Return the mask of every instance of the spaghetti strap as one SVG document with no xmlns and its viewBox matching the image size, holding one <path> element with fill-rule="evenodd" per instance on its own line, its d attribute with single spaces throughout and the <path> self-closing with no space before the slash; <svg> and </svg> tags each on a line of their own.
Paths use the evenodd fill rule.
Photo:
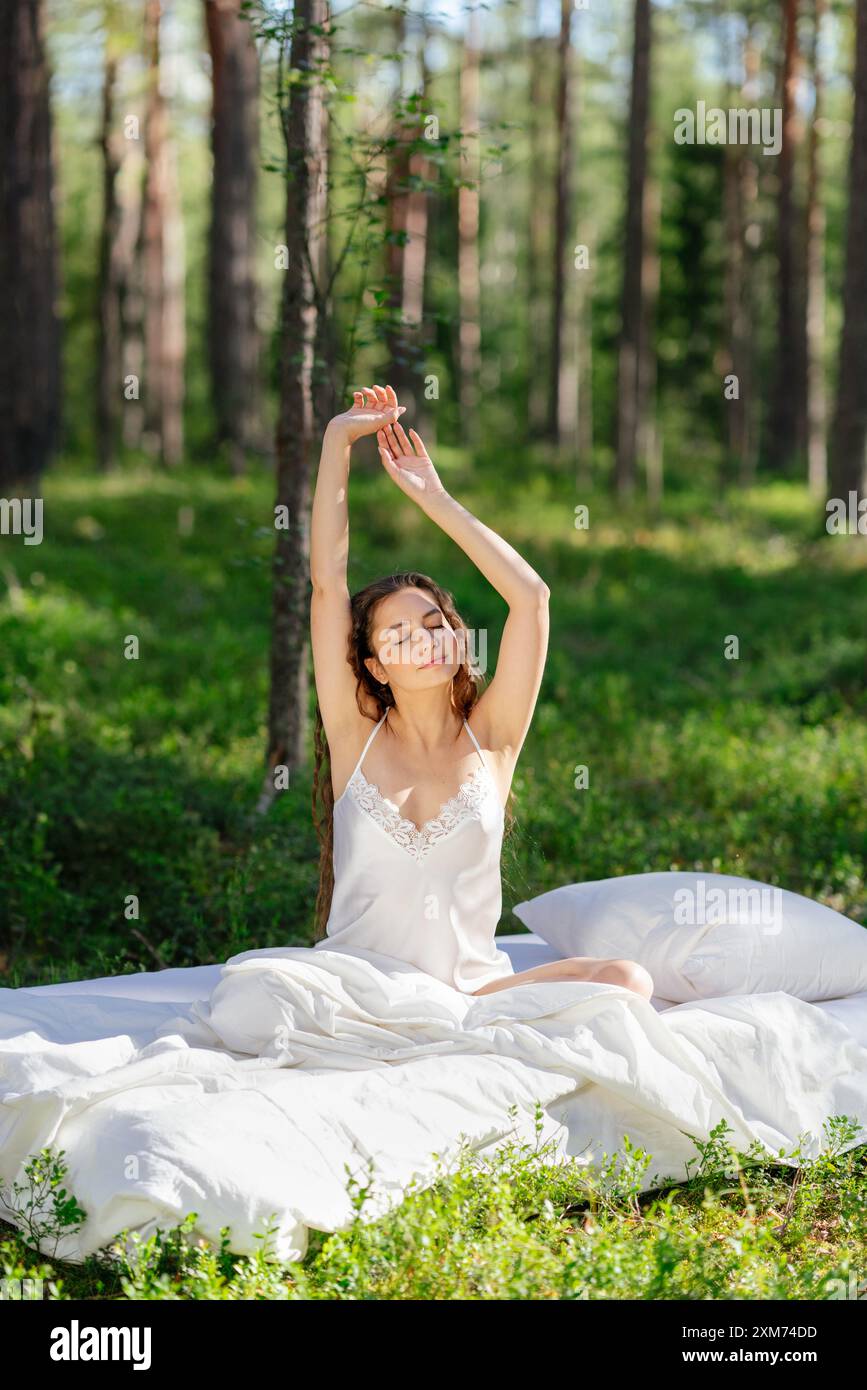
<svg viewBox="0 0 867 1390">
<path fill-rule="evenodd" d="M 377 723 L 371 732 L 358 759 L 352 774 L 352 778 L 358 772 L 362 762 L 374 738 L 380 727 L 387 717 L 388 710 L 386 709 L 385 713 Z"/>
<path fill-rule="evenodd" d="M 480 746 L 475 736 L 466 719 L 464 719 L 464 724 L 477 751 L 481 760 L 482 766 L 486 767 L 487 765 Z"/>
</svg>

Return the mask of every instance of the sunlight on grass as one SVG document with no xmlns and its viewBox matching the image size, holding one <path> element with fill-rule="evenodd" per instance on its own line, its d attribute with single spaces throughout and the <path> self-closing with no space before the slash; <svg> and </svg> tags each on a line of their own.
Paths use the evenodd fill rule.
<svg viewBox="0 0 867 1390">
<path fill-rule="evenodd" d="M 673 492 L 656 520 L 640 499 L 628 510 L 606 495 L 589 494 L 590 530 L 574 529 L 575 482 L 564 470 L 541 464 L 515 475 L 454 450 L 448 460 L 459 498 L 525 552 L 552 586 L 552 632 L 545 681 L 514 784 L 519 824 L 504 864 L 504 930 L 515 930 L 510 904 L 559 882 L 667 867 L 710 865 L 814 894 L 859 918 L 867 915 L 863 875 L 867 819 L 861 788 L 867 784 L 864 672 L 867 655 L 867 575 L 843 538 L 815 538 L 814 507 L 803 488 L 779 483 L 721 497 L 695 489 Z M 260 825 L 250 819 L 263 769 L 270 605 L 273 486 L 264 471 L 238 481 L 190 468 L 171 475 L 141 467 L 103 478 L 57 474 L 46 480 L 46 540 L 37 548 L 1 541 L 0 635 L 7 660 L 2 674 L 0 788 L 10 829 L 0 847 L 15 941 L 14 968 L 34 971 L 49 957 L 81 972 L 101 949 L 147 965 L 140 944 L 116 920 L 122 882 L 147 883 L 148 930 L 167 964 L 215 958 L 261 941 L 308 941 L 318 862 L 307 771 Z M 488 630 L 488 669 L 493 669 L 506 606 L 455 545 L 389 483 L 376 463 L 362 459 L 353 476 L 351 582 L 362 583 L 385 569 L 419 567 L 452 589 L 470 625 Z M 139 660 L 125 661 L 122 642 L 130 632 L 140 638 Z M 590 788 L 578 794 L 573 785 L 576 764 L 590 767 Z M 739 659 L 725 659 L 725 641 L 735 635 Z"/>
<path fill-rule="evenodd" d="M 0 981 L 12 986 L 203 963 L 266 945 L 310 945 L 319 848 L 311 825 L 309 766 L 263 819 L 251 816 L 263 772 L 270 605 L 273 488 L 264 473 L 237 482 L 192 469 L 171 476 L 141 468 L 104 478 L 56 475 L 46 481 L 46 541 L 35 548 L 0 539 L 0 873 L 9 928 Z M 867 546 L 819 534 L 806 490 L 778 484 L 720 497 L 682 490 L 666 499 L 660 517 L 591 493 L 580 499 L 565 473 L 543 468 L 512 479 L 455 451 L 446 464 L 459 498 L 528 556 L 552 588 L 550 652 L 535 717 L 513 781 L 518 823 L 503 852 L 504 932 L 522 931 L 511 905 L 561 883 L 677 867 L 739 874 L 806 893 L 859 920 L 867 920 L 867 562 Z M 41 1264 L 10 1229 L 0 1226 L 0 1257 L 11 1271 L 45 1271 L 52 1299 L 109 1291 L 119 1298 L 422 1298 L 838 1298 L 864 1240 L 863 1149 L 804 1165 L 794 1198 L 791 1169 L 766 1163 L 744 1172 L 737 1193 L 720 1174 L 721 1151 L 708 1150 L 701 1179 L 635 1199 L 627 1146 L 621 1182 L 593 1184 L 581 1163 L 555 1167 L 518 1152 L 487 1167 L 471 1160 L 385 1216 L 332 1235 L 314 1232 L 306 1260 L 289 1268 L 188 1240 L 181 1227 L 87 1269 Z M 455 545 L 367 464 L 353 476 L 351 583 L 416 566 L 451 588 L 468 622 L 487 629 L 492 670 L 506 606 Z M 122 915 L 127 892 L 141 895 L 138 933 Z M 574 529 L 576 500 L 590 505 L 590 530 Z M 124 660 L 123 638 L 139 636 L 139 660 Z M 575 790 L 575 766 L 589 768 L 589 787 Z M 738 637 L 737 660 L 724 655 L 730 637 Z"/>
</svg>

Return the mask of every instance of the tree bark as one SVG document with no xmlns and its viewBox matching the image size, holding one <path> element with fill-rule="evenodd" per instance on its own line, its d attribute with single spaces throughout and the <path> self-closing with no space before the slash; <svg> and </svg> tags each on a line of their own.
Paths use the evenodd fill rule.
<svg viewBox="0 0 867 1390">
<path fill-rule="evenodd" d="M 571 333 L 567 343 L 567 332 L 570 325 L 578 334 L 574 320 L 574 303 L 571 316 L 566 309 L 567 258 L 571 209 L 573 65 L 571 30 L 573 0 L 561 0 L 561 14 L 558 44 L 558 77 L 556 111 L 557 159 L 555 185 L 554 247 L 548 416 L 548 435 L 559 446 L 569 434 L 574 446 L 577 426 L 577 383 L 575 379 L 576 362 Z"/>
<path fill-rule="evenodd" d="M 185 247 L 175 144 L 167 137 L 165 145 L 165 184 L 163 258 L 164 277 L 162 362 L 163 374 L 162 462 L 168 467 L 178 466 L 183 458 L 183 419 L 185 384 L 186 317 L 185 310 Z"/>
<path fill-rule="evenodd" d="M 851 489 L 861 497 L 867 496 L 867 299 L 867 0 L 856 0 L 855 37 L 854 102 L 849 178 L 849 200 L 843 296 L 843 324 L 840 342 L 838 384 L 830 453 L 832 487 L 836 496 L 845 498 Z"/>
<path fill-rule="evenodd" d="M 593 392 L 592 388 L 593 368 L 593 289 L 594 263 L 592 259 L 590 267 L 578 272 L 578 307 L 577 311 L 578 327 L 577 368 L 578 386 L 576 487 L 583 488 L 591 486 L 592 478 L 594 432 L 593 419 Z M 585 235 L 591 258 L 595 255 L 596 239 L 592 225 L 588 225 Z"/>
<path fill-rule="evenodd" d="M 661 192 L 658 180 L 648 175 L 645 184 L 644 201 L 641 312 L 641 350 L 638 357 L 637 422 L 636 446 L 638 458 L 643 461 L 647 496 L 654 509 L 661 503 L 664 488 L 663 467 L 663 438 L 656 404 L 657 382 L 657 362 L 653 344 L 660 279 L 659 241 L 661 218 Z M 648 150 L 652 136 L 648 137 Z"/>
<path fill-rule="evenodd" d="M 100 236 L 98 297 L 99 305 L 99 329 L 97 359 L 97 452 L 102 472 L 110 471 L 116 464 L 122 394 L 122 346 L 120 304 L 120 271 L 119 262 L 121 217 L 117 193 L 117 183 L 122 151 L 122 136 L 115 128 L 115 100 L 118 64 L 111 34 L 106 39 L 100 143 L 103 171 L 103 200 Z"/>
<path fill-rule="evenodd" d="M 781 75 L 782 141 L 779 157 L 777 215 L 778 291 L 775 369 L 767 442 L 767 455 L 770 465 L 777 470 L 786 470 L 793 464 L 803 443 L 803 402 L 806 394 L 805 371 L 806 356 L 805 321 L 799 261 L 800 244 L 797 224 L 794 187 L 795 156 L 801 138 L 795 100 L 800 63 L 797 29 L 798 19 L 798 0 L 783 0 L 783 58 Z"/>
<path fill-rule="evenodd" d="M 628 135 L 627 201 L 621 310 L 621 327 L 618 348 L 618 390 L 615 483 L 618 494 L 625 499 L 635 488 L 639 442 L 641 434 L 642 384 L 648 377 L 643 361 L 649 347 L 646 338 L 646 278 L 645 252 L 647 161 L 651 43 L 651 0 L 635 0 L 633 60 Z"/>
<path fill-rule="evenodd" d="M 183 446 L 183 366 L 184 344 L 183 287 L 183 242 L 172 150 L 170 150 L 166 108 L 160 85 L 160 38 L 161 0 L 145 0 L 145 49 L 148 68 L 145 137 L 146 168 L 141 230 L 141 247 L 144 308 L 144 446 L 170 468 L 180 462 Z"/>
<path fill-rule="evenodd" d="M 545 109 L 544 94 L 544 57 L 546 41 L 541 31 L 542 0 L 535 0 L 535 30 L 530 44 L 529 123 L 530 162 L 529 179 L 528 274 L 527 278 L 529 351 L 528 398 L 528 420 L 531 433 L 541 433 L 545 430 L 548 404 L 545 388 L 546 373 L 544 369 L 547 353 L 543 266 L 545 259 L 547 239 L 547 222 L 544 201 L 538 194 L 539 187 L 544 183 L 543 164 L 542 114 Z"/>
<path fill-rule="evenodd" d="M 312 452 L 315 432 L 325 425 L 317 416 L 316 353 L 323 336 L 317 275 L 321 273 L 324 257 L 327 193 L 326 149 L 322 114 L 323 98 L 319 70 L 329 55 L 327 0 L 295 0 L 289 65 L 297 78 L 291 84 L 283 115 L 283 134 L 288 165 L 285 239 L 289 263 L 284 273 L 280 329 L 279 408 L 276 436 L 277 471 L 276 508 L 285 508 L 289 526 L 277 529 L 274 560 L 267 769 L 260 810 L 274 795 L 274 767 L 285 766 L 291 774 L 304 763 L 308 691 L 307 656 L 309 548 Z"/>
<path fill-rule="evenodd" d="M 237 476 L 245 471 L 247 451 L 261 449 L 259 366 L 261 346 L 257 320 L 257 293 L 255 268 L 259 135 L 259 60 L 250 22 L 240 14 L 240 0 L 205 0 L 205 19 L 212 64 L 213 94 L 211 132 L 213 171 L 208 273 L 208 342 L 212 405 L 216 421 L 217 444 L 227 449 L 231 471 Z"/>
<path fill-rule="evenodd" d="M 60 321 L 57 306 L 59 282 L 53 197 L 54 193 L 49 72 L 44 45 L 44 15 L 41 0 L 7 0 L 0 11 L 0 295 L 4 308 L 3 330 L 0 334 L 0 487 L 7 492 L 14 486 L 29 487 L 38 482 L 58 446 L 61 426 L 61 390 Z"/>
<path fill-rule="evenodd" d="M 145 160 L 140 141 L 129 140 L 126 145 L 118 186 L 121 206 L 119 238 L 119 288 L 124 385 L 125 389 L 122 423 L 123 445 L 130 449 L 141 449 L 144 431 L 144 404 L 140 389 L 137 395 L 126 391 L 126 382 L 132 378 L 142 384 L 144 380 L 144 335 L 143 244 L 142 228 Z"/>
<path fill-rule="evenodd" d="M 141 257 L 143 300 L 143 373 L 144 427 L 142 442 L 147 452 L 157 454 L 162 446 L 163 402 L 164 205 L 165 197 L 165 111 L 160 89 L 159 50 L 160 0 L 145 0 L 144 27 L 146 60 L 148 68 L 145 122 L 145 174 L 141 226 Z"/>
<path fill-rule="evenodd" d="M 725 290 L 726 359 L 725 374 L 737 378 L 738 396 L 726 402 L 728 468 L 730 479 L 746 484 L 752 479 L 755 469 L 755 402 L 751 324 L 753 316 L 753 233 L 757 195 L 757 173 L 754 156 L 748 146 L 727 145 L 724 156 Z M 730 105 L 749 107 L 755 96 L 758 60 L 752 29 L 748 24 L 743 43 L 743 78 L 738 99 L 733 90 Z"/>
<path fill-rule="evenodd" d="M 404 83 L 405 79 L 406 16 L 405 0 L 401 0 L 392 11 L 393 49 L 399 56 L 393 100 L 390 136 L 393 143 L 389 151 L 385 189 L 386 213 L 385 263 L 388 316 L 386 323 L 386 345 L 389 362 L 389 380 L 401 400 L 408 395 L 410 373 L 409 350 L 404 317 L 405 254 L 408 231 L 409 175 L 411 135 L 405 103 Z"/>
<path fill-rule="evenodd" d="M 458 195 L 459 395 L 462 434 L 465 441 L 471 441 L 476 437 L 479 396 L 480 344 L 479 194 L 480 151 L 479 146 L 479 72 L 480 64 L 478 11 L 474 3 L 468 13 L 466 34 L 460 76 L 460 125 L 461 129 L 460 186 Z"/>
<path fill-rule="evenodd" d="M 822 186 L 821 147 L 821 126 L 824 104 L 824 86 L 819 47 L 825 5 L 823 0 L 813 0 L 813 24 L 810 61 L 814 92 L 814 106 L 809 138 L 806 213 L 806 270 L 807 400 L 806 404 L 808 481 L 811 493 L 817 497 L 825 497 L 827 490 L 826 399 L 824 361 L 825 279 L 824 275 L 825 217 Z"/>
<path fill-rule="evenodd" d="M 406 206 L 406 224 L 407 240 L 404 248 L 402 308 L 409 366 L 407 406 L 416 419 L 420 419 L 423 411 L 422 375 L 424 344 L 424 315 L 430 187 L 435 175 L 435 167 L 421 146 L 430 88 L 430 76 L 427 64 L 427 17 L 422 3 L 419 45 L 419 110 L 415 128 L 415 148 L 409 158 L 409 187 Z"/>
</svg>

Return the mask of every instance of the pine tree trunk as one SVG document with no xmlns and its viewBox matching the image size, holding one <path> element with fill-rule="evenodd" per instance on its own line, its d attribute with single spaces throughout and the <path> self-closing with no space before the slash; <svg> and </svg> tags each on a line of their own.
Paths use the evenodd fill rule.
<svg viewBox="0 0 867 1390">
<path fill-rule="evenodd" d="M 577 331 L 574 321 L 574 303 L 569 314 L 566 303 L 568 237 L 571 212 L 573 58 L 571 38 L 572 0 L 561 0 L 561 13 L 558 43 L 558 77 L 556 111 L 557 158 L 555 184 L 554 248 L 548 417 L 548 435 L 558 446 L 571 436 L 570 443 L 575 444 L 577 401 L 576 363 L 570 327 Z"/>
<path fill-rule="evenodd" d="M 743 336 L 739 349 L 742 406 L 738 447 L 740 459 L 739 480 L 742 485 L 749 485 L 755 478 L 760 427 L 760 394 L 755 390 L 756 368 L 755 339 L 748 326 L 754 321 L 757 304 L 756 265 L 761 229 L 759 221 L 759 179 L 758 158 L 754 151 L 745 149 L 739 167 L 739 209 L 743 232 L 741 271 L 743 300 Z M 749 107 L 758 101 L 761 54 L 754 30 L 748 27 L 744 42 L 744 66 L 743 105 Z"/>
<path fill-rule="evenodd" d="M 744 426 L 748 393 L 752 387 L 744 371 L 743 356 L 745 341 L 745 324 L 743 210 L 741 205 L 742 177 L 741 166 L 747 152 L 739 145 L 728 145 L 724 153 L 724 204 L 725 250 L 724 293 L 726 333 L 725 377 L 734 377 L 737 387 L 737 396 L 725 398 L 729 476 L 740 476 L 743 470 Z"/>
<path fill-rule="evenodd" d="M 59 281 L 53 202 L 52 133 L 48 67 L 44 39 L 44 15 L 41 0 L 7 0 L 0 10 L 0 296 L 5 314 L 0 339 L 0 489 L 8 493 L 12 486 L 28 487 L 37 483 L 59 443 L 61 420 L 60 322 L 57 308 Z"/>
<path fill-rule="evenodd" d="M 386 276 L 388 316 L 386 323 L 386 344 L 388 355 L 388 379 L 402 401 L 409 395 L 409 351 L 404 319 L 405 247 L 408 229 L 409 169 L 411 136 L 408 127 L 404 88 L 405 73 L 406 11 L 404 3 L 398 3 L 392 12 L 393 35 L 390 47 L 399 55 L 396 84 L 392 98 L 391 147 L 389 151 L 385 192 L 386 208 L 385 272 Z"/>
<path fill-rule="evenodd" d="M 145 159 L 139 140 L 124 141 L 124 157 L 118 185 L 121 207 L 119 238 L 119 288 L 124 387 L 122 434 L 124 446 L 130 449 L 141 449 L 144 430 L 144 406 L 142 398 L 142 387 L 144 376 L 144 339 L 143 244 L 142 227 Z M 139 383 L 138 391 L 127 390 L 127 383 L 133 380 Z"/>
<path fill-rule="evenodd" d="M 577 422 L 577 453 L 576 484 L 580 489 L 592 485 L 593 443 L 593 394 L 592 387 L 593 365 L 592 315 L 593 293 L 593 260 L 587 269 L 577 271 L 578 279 L 578 307 L 577 312 L 578 328 L 577 363 L 578 391 Z M 594 255 L 595 238 L 590 227 L 586 234 L 586 244 Z"/>
<path fill-rule="evenodd" d="M 467 442 L 476 438 L 479 395 L 480 344 L 479 192 L 480 153 L 479 148 L 479 69 L 480 62 L 478 12 L 474 5 L 469 11 L 460 77 L 461 183 L 458 196 L 459 396 L 462 435 Z"/>
<path fill-rule="evenodd" d="M 165 148 L 165 188 L 163 249 L 164 255 L 163 344 L 163 390 L 162 461 L 166 467 L 175 467 L 181 463 L 183 455 L 183 422 L 185 383 L 186 317 L 185 306 L 185 245 L 175 144 L 167 138 Z"/>
<path fill-rule="evenodd" d="M 312 284 L 317 308 L 313 364 L 313 414 L 315 428 L 321 432 L 335 413 L 350 403 L 338 395 L 336 373 L 338 328 L 333 311 L 332 288 L 333 261 L 332 257 L 329 172 L 332 166 L 331 137 L 327 100 L 324 90 L 318 103 L 319 117 L 319 141 L 316 154 L 320 174 L 316 189 L 317 224 L 313 227 L 313 243 L 311 247 Z M 329 0 L 323 0 L 326 25 L 330 17 Z M 307 640 L 306 626 L 303 639 Z"/>
<path fill-rule="evenodd" d="M 544 369 L 547 353 L 543 266 L 547 243 L 547 222 L 544 201 L 539 195 L 539 186 L 544 183 L 543 162 L 542 115 L 545 110 L 543 61 L 546 41 L 540 30 L 543 0 L 536 0 L 533 37 L 530 44 L 529 125 L 530 160 L 529 181 L 528 271 L 527 277 L 529 350 L 528 417 L 530 433 L 542 432 L 545 428 L 548 403 L 545 387 L 546 373 Z"/>
<path fill-rule="evenodd" d="M 183 420 L 184 294 L 183 241 L 174 158 L 169 139 L 166 108 L 160 85 L 160 0 L 145 0 L 145 47 L 148 75 L 145 144 L 146 169 L 141 231 L 144 351 L 144 424 L 143 445 L 169 468 L 180 462 L 183 446 Z"/>
<path fill-rule="evenodd" d="M 813 496 L 826 497 L 827 488 L 826 403 L 824 352 L 825 281 L 824 276 L 825 217 L 821 179 L 821 122 L 823 118 L 824 83 L 820 63 L 819 42 L 824 12 L 824 0 L 813 0 L 813 27 L 811 47 L 811 65 L 814 93 L 814 106 L 810 131 L 806 215 L 807 304 L 806 309 L 807 356 L 807 454 L 809 487 Z"/>
<path fill-rule="evenodd" d="M 103 168 L 103 200 L 100 236 L 98 297 L 99 309 L 99 330 L 97 356 L 97 451 L 101 470 L 110 471 L 116 464 L 122 394 L 122 351 L 119 273 L 118 261 L 121 217 L 117 193 L 117 182 L 121 159 L 122 137 L 115 128 L 115 100 L 118 64 L 110 35 L 106 42 L 100 144 Z"/>
<path fill-rule="evenodd" d="M 753 476 L 754 468 L 751 422 L 754 412 L 753 364 L 750 325 L 752 314 L 752 260 L 749 228 L 755 215 L 756 177 L 754 158 L 748 146 L 733 144 L 725 148 L 724 179 L 725 269 L 724 282 L 726 343 L 725 352 L 725 375 L 736 378 L 737 395 L 726 399 L 728 478 L 745 483 Z M 730 94 L 730 107 L 751 105 L 757 58 L 749 26 L 743 45 L 743 80 L 738 94 L 734 89 Z"/>
<path fill-rule="evenodd" d="M 205 0 L 206 27 L 212 62 L 213 99 L 211 133 L 213 171 L 208 280 L 208 340 L 212 406 L 216 420 L 218 444 L 226 447 L 232 472 L 237 475 L 245 471 L 247 450 L 261 449 L 259 369 L 260 354 L 255 267 L 259 134 L 259 61 L 250 21 L 241 15 L 240 0 Z"/>
<path fill-rule="evenodd" d="M 422 148 L 412 151 L 409 163 L 410 189 L 407 196 L 406 217 L 407 242 L 404 249 L 402 306 L 409 364 L 407 405 L 414 418 L 421 419 L 423 405 L 422 372 L 423 368 L 425 283 L 427 266 L 427 248 L 429 213 L 429 187 L 435 175 L 435 167 Z M 419 42 L 420 108 L 415 134 L 417 144 L 424 138 L 424 124 L 430 89 L 430 77 L 426 60 L 427 22 L 423 4 L 420 15 L 422 28 Z"/>
<path fill-rule="evenodd" d="M 322 112 L 323 94 L 317 71 L 328 58 L 327 0 L 296 0 L 290 58 L 291 69 L 305 75 L 291 84 L 282 123 L 288 169 L 285 238 L 288 254 L 283 283 L 280 329 L 279 409 L 276 436 L 277 470 L 276 509 L 285 508 L 289 526 L 277 529 L 274 563 L 267 762 L 268 770 L 259 809 L 264 809 L 274 793 L 274 767 L 285 766 L 291 774 L 304 763 L 308 691 L 307 660 L 309 545 L 312 454 L 315 436 L 325 425 L 317 416 L 316 353 L 323 334 L 315 272 L 321 270 L 324 259 L 327 170 Z"/>
<path fill-rule="evenodd" d="M 830 450 L 832 487 L 835 495 L 845 499 L 850 490 L 867 497 L 867 296 L 867 0 L 856 0 L 856 20 L 854 90 L 854 105 L 849 173 L 849 199 L 843 296 L 843 326 L 841 335 L 837 394 Z"/>
<path fill-rule="evenodd" d="M 618 386 L 615 482 L 618 495 L 628 497 L 635 488 L 639 442 L 641 435 L 642 381 L 647 381 L 647 370 L 643 360 L 649 346 L 645 340 L 646 314 L 645 251 L 647 160 L 651 43 L 651 0 L 634 0 L 634 43 L 628 135 L 627 203 L 621 305 L 621 328 L 618 349 Z"/>
<path fill-rule="evenodd" d="M 642 311 L 637 399 L 637 457 L 643 461 L 647 496 L 652 506 L 657 507 L 661 502 L 664 488 L 663 467 L 663 442 L 656 402 L 657 386 L 657 364 L 654 346 L 654 331 L 660 282 L 659 242 L 661 218 L 661 191 L 657 180 L 648 175 L 645 184 L 641 307 Z M 648 151 L 651 138 L 649 134 Z"/>
<path fill-rule="evenodd" d="M 163 392 L 164 208 L 165 192 L 165 113 L 160 87 L 159 50 L 160 0 L 145 0 L 144 32 L 146 61 L 148 68 L 145 126 L 145 174 L 141 226 L 141 257 L 143 304 L 143 377 L 144 427 L 142 443 L 147 452 L 156 455 L 162 448 Z"/>
<path fill-rule="evenodd" d="M 783 57 L 781 77 L 782 143 L 778 158 L 777 243 L 778 269 L 777 337 L 775 355 L 775 371 L 766 450 L 769 462 L 775 469 L 786 470 L 794 463 L 802 444 L 806 365 L 805 315 L 803 303 L 801 247 L 798 231 L 794 188 L 796 151 L 800 141 L 796 96 L 800 62 L 797 31 L 798 0 L 783 0 Z"/>
</svg>

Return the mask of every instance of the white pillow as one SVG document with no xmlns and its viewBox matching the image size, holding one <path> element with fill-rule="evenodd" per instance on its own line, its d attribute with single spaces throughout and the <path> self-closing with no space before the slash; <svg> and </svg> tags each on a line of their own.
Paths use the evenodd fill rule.
<svg viewBox="0 0 867 1390">
<path fill-rule="evenodd" d="M 561 886 L 513 908 L 517 918 L 562 955 L 635 959 L 653 976 L 655 994 L 678 1003 L 716 996 L 781 991 L 810 1002 L 843 997 L 867 990 L 867 930 L 848 917 L 792 891 L 737 876 L 690 871 L 637 874 Z"/>
</svg>

